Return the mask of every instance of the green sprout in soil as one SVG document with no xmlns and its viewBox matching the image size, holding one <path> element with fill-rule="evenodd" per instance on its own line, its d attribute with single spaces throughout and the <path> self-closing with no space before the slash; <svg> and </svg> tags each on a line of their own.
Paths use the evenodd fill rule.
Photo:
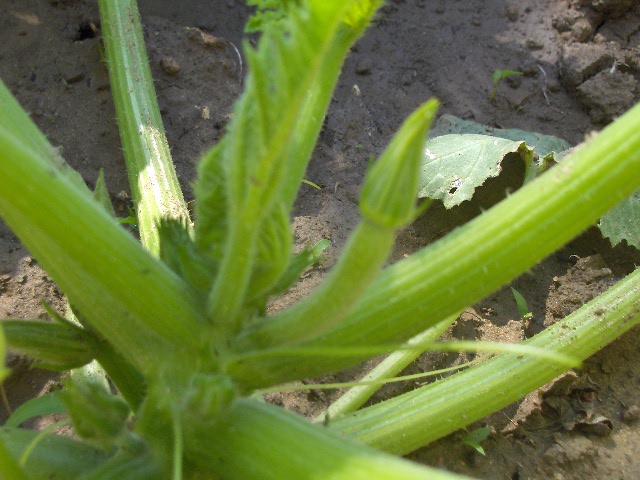
<svg viewBox="0 0 640 480">
<path fill-rule="evenodd" d="M 523 75 L 523 72 L 510 70 L 506 70 L 496 69 L 492 75 L 492 87 L 489 94 L 489 100 L 493 101 L 496 95 L 498 88 L 504 80 L 510 77 L 515 76 L 519 76 Z"/>
<path fill-rule="evenodd" d="M 469 432 L 463 437 L 462 442 L 467 445 L 473 448 L 480 454 L 484 456 L 485 455 L 485 451 L 481 444 L 485 440 L 488 438 L 491 433 L 491 428 L 486 426 L 477 428 Z"/>
<path fill-rule="evenodd" d="M 382 0 L 308 0 L 259 3 L 271 13 L 261 18 L 258 46 L 244 45 L 250 71 L 225 136 L 199 162 L 194 220 L 180 191 L 160 118 L 135 1 L 99 1 L 106 56 L 140 237 L 139 242 L 117 222 L 109 208 L 62 159 L 4 86 L 0 83 L 0 214 L 66 294 L 74 316 L 51 313 L 52 321 L 6 319 L 0 337 L 0 359 L 7 347 L 29 354 L 39 366 L 71 372 L 55 400 L 21 410 L 56 409 L 73 425 L 73 437 L 18 428 L 15 418 L 0 430 L 0 477 L 15 479 L 344 479 L 445 479 L 461 477 L 418 465 L 398 457 L 466 426 L 522 397 L 585 359 L 640 322 L 640 273 L 639 269 L 572 314 L 519 345 L 436 341 L 463 309 L 506 284 L 589 227 L 624 198 L 640 188 L 640 105 L 634 108 L 581 148 L 469 223 L 394 265 L 385 266 L 398 231 L 416 218 L 420 171 L 426 136 L 439 104 L 430 99 L 413 112 L 366 174 L 360 197 L 360 218 L 331 272 L 309 296 L 277 313 L 267 314 L 267 302 L 292 286 L 305 269 L 317 262 L 326 240 L 294 254 L 289 218 L 345 58 L 371 21 Z M 261 393 L 294 382 L 339 371 L 391 350 L 388 360 L 315 423 L 263 401 Z M 448 377 L 369 407 L 360 408 L 377 386 L 394 377 L 424 349 L 484 350 L 493 354 Z"/>
<path fill-rule="evenodd" d="M 528 319 L 532 318 L 533 314 L 529 309 L 528 305 L 523 295 L 518 291 L 515 288 L 511 287 L 511 290 L 515 300 L 518 310 L 521 319 Z"/>
</svg>

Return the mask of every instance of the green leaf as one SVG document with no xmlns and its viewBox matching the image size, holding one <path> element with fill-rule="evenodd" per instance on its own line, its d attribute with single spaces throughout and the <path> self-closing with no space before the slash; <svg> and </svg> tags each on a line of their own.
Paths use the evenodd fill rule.
<svg viewBox="0 0 640 480">
<path fill-rule="evenodd" d="M 65 389 L 60 392 L 60 396 L 66 407 L 73 424 L 75 432 L 81 437 L 103 446 L 110 446 L 125 432 L 125 423 L 129 415 L 129 407 L 123 399 L 108 392 L 103 385 L 96 381 L 72 381 L 66 382 Z"/>
<path fill-rule="evenodd" d="M 67 480 L 76 478 L 80 475 L 94 469 L 108 458 L 107 454 L 103 451 L 72 439 L 53 434 L 46 434 L 43 439 L 38 442 L 31 452 L 26 463 L 23 468 L 30 480 Z M 0 432 L 0 440 L 14 459 L 19 458 L 42 433 L 35 431 L 15 428 L 1 427 Z M 8 480 L 15 480 L 21 477 L 8 477 Z"/>
<path fill-rule="evenodd" d="M 247 0 L 247 4 L 253 6 L 257 7 L 256 11 L 249 19 L 245 27 L 245 32 L 249 33 L 263 31 L 269 28 L 283 28 L 284 21 L 287 11 L 287 6 L 298 0 Z"/>
<path fill-rule="evenodd" d="M 519 313 L 519 314 L 522 319 L 526 319 L 532 317 L 532 313 L 531 313 L 527 304 L 526 300 L 522 294 L 512 287 L 511 286 L 511 290 L 515 300 Z"/>
<path fill-rule="evenodd" d="M 462 442 L 467 445 L 472 447 L 479 453 L 484 456 L 485 454 L 484 448 L 479 444 L 488 438 L 491 433 L 491 428 L 484 426 L 486 427 L 480 427 L 470 432 L 462 438 Z"/>
<path fill-rule="evenodd" d="M 311 247 L 306 247 L 300 252 L 292 256 L 286 269 L 270 293 L 270 295 L 277 295 L 286 292 L 296 281 L 305 269 L 319 262 L 322 252 L 332 243 L 327 238 L 319 241 Z"/>
<path fill-rule="evenodd" d="M 224 243 L 228 227 L 226 223 L 228 206 L 225 188 L 226 177 L 222 162 L 226 140 L 223 140 L 205 154 L 198 165 L 198 179 L 196 184 L 195 223 L 195 241 L 198 249 L 215 263 L 219 262 L 223 255 Z"/>
<path fill-rule="evenodd" d="M 168 477 L 164 473 L 158 464 L 157 460 L 147 453 L 131 455 L 131 452 L 120 452 L 94 470 L 82 476 L 77 480 L 166 480 Z"/>
<path fill-rule="evenodd" d="M 630 245 L 640 249 L 640 189 L 625 199 L 601 218 L 598 225 L 604 237 L 609 238 L 613 247 L 624 240 Z"/>
<path fill-rule="evenodd" d="M 516 129 L 504 129 L 491 127 L 468 120 L 461 119 L 452 115 L 445 114 L 440 117 L 433 128 L 429 131 L 429 138 L 434 138 L 442 135 L 453 134 L 470 134 L 485 135 L 502 138 L 514 141 L 523 141 L 529 146 L 535 149 L 537 154 L 542 157 L 554 152 L 556 153 L 563 152 L 569 149 L 571 145 L 563 139 L 550 135 L 548 135 Z"/>
<path fill-rule="evenodd" d="M 255 262 L 248 290 L 247 301 L 263 301 L 266 294 L 270 292 L 288 267 L 292 246 L 292 237 L 288 213 L 282 203 L 278 203 L 274 208 L 271 215 L 264 220 L 258 242 Z"/>
<path fill-rule="evenodd" d="M 104 177 L 104 172 L 101 168 L 96 182 L 96 186 L 94 192 L 94 196 L 99 203 L 103 206 L 108 213 L 115 217 L 115 212 L 113 208 Z"/>
<path fill-rule="evenodd" d="M 158 225 L 159 253 L 161 260 L 195 289 L 196 289 L 204 299 L 213 281 L 217 267 L 216 263 L 211 257 L 204 254 L 197 247 L 191 236 L 189 229 L 185 226 L 184 221 L 166 218 L 160 221 Z"/>
<path fill-rule="evenodd" d="M 353 42 L 360 36 L 382 0 L 358 0 L 341 1 L 309 0 L 287 3 L 288 14 L 283 20 L 282 28 L 267 28 L 256 49 L 245 43 L 249 74 L 245 92 L 234 108 L 233 118 L 224 140 L 202 162 L 196 187 L 196 216 L 201 225 L 196 229 L 196 244 L 213 250 L 207 254 L 217 256 L 215 249 L 222 248 L 221 263 L 209 296 L 207 309 L 209 316 L 226 329 L 237 330 L 242 305 L 252 299 L 248 294 L 250 283 L 259 277 L 264 281 L 263 263 L 260 258 L 260 237 L 274 231 L 262 222 L 282 218 L 274 209 L 283 208 L 287 213 L 292 205 L 323 122 L 344 59 Z M 284 270 L 288 261 L 288 254 L 277 266 L 274 261 L 269 269 L 272 273 Z M 220 239 L 221 247 L 214 244 L 213 239 Z"/>
<path fill-rule="evenodd" d="M 453 134 L 440 136 L 427 141 L 424 148 L 419 197 L 425 197 L 436 200 L 441 200 L 446 208 L 450 208 L 472 198 L 475 189 L 481 185 L 489 178 L 498 176 L 502 169 L 501 164 L 507 154 L 518 154 L 529 168 L 533 163 L 533 151 L 522 141 L 513 141 L 500 138 L 481 135 L 469 134 L 459 135 Z"/>
<path fill-rule="evenodd" d="M 14 410 L 10 417 L 6 421 L 4 427 L 17 427 L 22 423 L 31 418 L 44 415 L 66 413 L 66 408 L 60 397 L 58 392 L 53 392 L 30 399 Z"/>
<path fill-rule="evenodd" d="M 492 77 L 492 86 L 491 90 L 489 94 L 489 100 L 492 101 L 495 97 L 497 90 L 499 86 L 503 81 L 505 79 L 511 76 L 520 76 L 524 74 L 518 71 L 508 70 L 502 70 L 498 69 L 493 72 Z"/>
<path fill-rule="evenodd" d="M 492 75 L 492 86 L 496 87 L 505 79 L 511 76 L 522 76 L 524 72 L 509 70 L 504 70 L 496 69 Z"/>
<path fill-rule="evenodd" d="M 2 440 L 0 440 L 0 480 L 29 480 L 25 473 L 16 460 L 9 452 L 5 446 Z"/>
</svg>

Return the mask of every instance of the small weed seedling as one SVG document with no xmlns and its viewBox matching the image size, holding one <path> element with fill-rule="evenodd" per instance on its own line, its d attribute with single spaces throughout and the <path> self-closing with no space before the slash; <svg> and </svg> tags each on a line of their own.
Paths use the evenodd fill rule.
<svg viewBox="0 0 640 480">
<path fill-rule="evenodd" d="M 523 75 L 523 72 L 510 70 L 506 70 L 496 69 L 492 75 L 492 87 L 489 94 L 489 100 L 493 101 L 496 95 L 498 88 L 503 81 L 509 77 L 514 76 L 519 76 Z"/>
<path fill-rule="evenodd" d="M 523 295 L 511 286 L 511 290 L 515 300 L 521 320 L 522 319 L 524 320 L 532 318 L 532 313 L 529 309 L 528 305 Z"/>
</svg>

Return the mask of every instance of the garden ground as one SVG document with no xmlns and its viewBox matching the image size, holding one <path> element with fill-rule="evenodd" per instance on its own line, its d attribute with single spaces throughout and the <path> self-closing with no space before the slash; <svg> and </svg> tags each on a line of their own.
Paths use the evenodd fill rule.
<svg viewBox="0 0 640 480">
<path fill-rule="evenodd" d="M 294 232 L 298 246 L 328 237 L 332 243 L 322 264 L 309 272 L 291 292 L 271 305 L 274 310 L 308 293 L 331 266 L 358 217 L 357 198 L 369 157 L 380 153 L 396 129 L 414 108 L 431 96 L 439 98 L 446 113 L 494 127 L 517 128 L 555 135 L 577 144 L 637 102 L 640 95 L 640 8 L 633 0 L 468 0 L 396 0 L 387 2 L 371 28 L 349 56 L 306 178 L 323 188 L 302 185 L 295 211 Z M 487 424 L 494 432 L 483 444 L 486 457 L 461 442 L 465 432 L 456 433 L 410 455 L 412 459 L 484 479 L 636 479 L 640 470 L 640 351 L 636 328 L 585 363 L 584 367 L 469 428 Z M 0 76 L 55 146 L 92 187 L 102 168 L 115 206 L 124 216 L 128 207 L 128 189 L 106 70 L 100 51 L 100 25 L 95 2 L 67 0 L 0 0 Z M 186 198 L 191 201 L 195 161 L 201 152 L 221 137 L 246 72 L 239 56 L 247 10 L 242 1 L 193 1 L 181 9 L 177 1 L 140 0 L 148 50 L 167 133 Z M 448 334 L 455 338 L 515 341 L 534 333 L 588 301 L 640 263 L 638 252 L 621 244 L 613 248 L 593 228 L 511 284 L 526 298 L 534 319 L 521 322 L 510 288 L 502 289 L 465 311 Z M 0 223 L 0 317 L 43 318 L 42 300 L 63 311 L 64 297 L 12 233 Z M 483 185 L 474 200 L 446 213 L 438 204 L 400 235 L 393 260 L 423 247 L 500 199 L 508 189 L 518 188 L 523 166 L 507 163 L 502 174 Z M 31 397 L 56 387 L 57 377 L 29 368 L 23 358 L 10 358 L 14 373 L 4 386 L 12 409 Z M 339 392 L 314 391 L 273 395 L 270 400 L 308 416 L 320 412 Z M 411 373 L 461 363 L 468 357 L 442 353 L 425 355 L 407 370 Z M 507 79 L 490 101 L 491 75 L 497 69 L 516 70 L 525 75 Z M 416 383 L 387 385 L 372 401 L 413 388 Z M 358 375 L 355 369 L 332 377 L 344 381 Z M 0 408 L 0 422 L 7 416 L 4 408 Z"/>
</svg>

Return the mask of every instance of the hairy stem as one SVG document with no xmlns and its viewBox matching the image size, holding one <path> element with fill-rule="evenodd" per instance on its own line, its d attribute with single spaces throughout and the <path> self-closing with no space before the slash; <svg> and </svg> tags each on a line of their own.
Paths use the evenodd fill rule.
<svg viewBox="0 0 640 480">
<path fill-rule="evenodd" d="M 640 186 L 640 106 L 639 104 L 562 162 L 477 218 L 421 251 L 383 271 L 346 318 L 330 332 L 306 344 L 310 347 L 330 346 L 335 347 L 380 344 L 405 340 L 454 313 L 479 300 L 531 267 L 598 220 L 605 212 Z M 242 360 L 230 365 L 229 370 L 233 376 L 250 387 L 261 387 L 314 376 L 338 370 L 365 360 L 364 356 L 332 358 L 326 357 L 271 356 L 267 354 L 262 358 L 258 355 L 247 361 Z"/>
<path fill-rule="evenodd" d="M 340 418 L 330 425 L 333 430 L 386 451 L 404 454 L 442 437 L 518 400 L 531 391 L 542 386 L 566 370 L 563 366 L 540 357 L 504 353 L 477 366 L 411 392 Z M 547 349 L 583 361 L 640 322 L 640 268 L 613 287 L 575 312 L 524 343 L 528 346 Z"/>
<path fill-rule="evenodd" d="M 10 131 L 0 128 L 0 214 L 67 295 L 71 303 L 101 336 L 117 347 L 120 353 L 141 371 L 145 371 L 181 350 L 197 349 L 203 340 L 195 338 L 204 321 L 188 286 L 170 270 L 143 250 L 139 243 L 119 226 L 85 188 L 80 187 L 49 158 L 43 157 L 18 140 Z"/>
<path fill-rule="evenodd" d="M 160 253 L 157 224 L 161 218 L 181 219 L 189 226 L 189 215 L 173 165 L 160 114 L 145 48 L 140 19 L 135 0 L 123 0 L 119 1 L 101 0 L 99 4 L 101 21 L 111 85 L 132 194 L 136 207 L 141 243 L 156 256 Z"/>
<path fill-rule="evenodd" d="M 235 478 L 263 480 L 298 479 L 373 480 L 409 480 L 413 479 L 450 480 L 467 478 L 445 472 L 419 466 L 404 460 L 392 457 L 347 440 L 282 409 L 250 400 L 238 400 L 216 429 L 209 448 L 200 456 L 202 464 L 209 466 L 223 478 Z"/>
</svg>

